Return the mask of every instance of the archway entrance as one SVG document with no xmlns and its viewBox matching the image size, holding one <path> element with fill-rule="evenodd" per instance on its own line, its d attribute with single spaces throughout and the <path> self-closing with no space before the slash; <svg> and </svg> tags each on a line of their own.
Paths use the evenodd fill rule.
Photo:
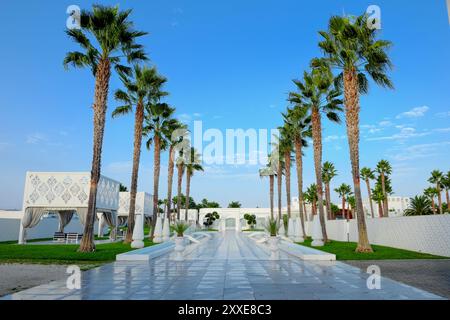
<svg viewBox="0 0 450 320">
<path fill-rule="evenodd" d="M 228 229 L 235 229 L 236 225 L 236 219 L 234 218 L 226 218 L 225 221 L 225 228 Z"/>
</svg>

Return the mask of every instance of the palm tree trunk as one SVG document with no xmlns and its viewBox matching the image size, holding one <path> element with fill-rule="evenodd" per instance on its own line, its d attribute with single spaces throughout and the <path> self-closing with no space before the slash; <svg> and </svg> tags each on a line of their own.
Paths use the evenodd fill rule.
<svg viewBox="0 0 450 320">
<path fill-rule="evenodd" d="M 360 184 L 359 151 L 359 113 L 360 109 L 359 102 L 359 86 L 356 70 L 354 69 L 344 71 L 344 87 L 345 97 L 346 117 L 347 131 L 349 146 L 355 197 L 356 207 L 356 213 L 358 228 L 358 245 L 356 251 L 359 252 L 373 252 L 369 242 L 366 223 L 362 203 Z"/>
<path fill-rule="evenodd" d="M 302 151 L 302 147 L 301 136 L 297 135 L 294 140 L 295 152 L 296 167 L 297 175 L 297 181 L 299 209 L 299 213 L 303 235 L 307 236 L 306 235 L 305 230 L 305 217 L 306 211 L 304 207 L 303 192 L 303 174 Z"/>
<path fill-rule="evenodd" d="M 436 209 L 434 197 L 431 198 L 432 206 L 433 214 L 436 214 Z"/>
<path fill-rule="evenodd" d="M 187 223 L 188 219 L 188 213 L 190 201 L 189 202 L 190 190 L 190 184 L 191 174 L 188 172 L 186 172 L 186 193 L 185 210 L 185 220 Z"/>
<path fill-rule="evenodd" d="M 449 189 L 446 189 L 446 199 L 447 207 L 447 211 L 450 212 L 450 202 Z"/>
<path fill-rule="evenodd" d="M 168 181 L 167 202 L 167 211 L 166 215 L 169 220 L 167 221 L 170 221 L 171 212 L 172 194 L 173 175 L 174 173 L 174 157 L 173 146 L 172 144 L 169 148 L 169 153 L 168 174 Z"/>
<path fill-rule="evenodd" d="M 278 208 L 278 220 L 281 221 L 282 217 L 282 210 L 281 212 L 282 206 L 282 198 L 281 200 L 282 194 L 282 189 L 281 191 L 282 185 L 282 171 L 281 162 L 278 163 L 277 174 L 277 182 Z"/>
<path fill-rule="evenodd" d="M 178 222 L 180 220 L 181 212 L 181 193 L 182 187 L 183 169 L 183 164 L 178 164 L 177 167 L 178 178 L 177 185 L 177 218 Z"/>
<path fill-rule="evenodd" d="M 142 135 L 144 112 L 144 107 L 141 99 L 137 104 L 135 117 L 134 140 L 133 165 L 130 189 L 130 196 L 129 213 L 127 221 L 127 227 L 128 225 L 126 236 L 123 243 L 131 243 L 132 237 L 135 221 L 135 209 L 137 189 L 140 158 L 142 139 Z"/>
<path fill-rule="evenodd" d="M 366 183 L 368 192 L 368 198 L 370 206 L 371 211 L 371 215 L 373 219 L 374 217 L 374 212 L 372 199 L 371 192 L 370 183 L 369 179 L 366 179 Z"/>
<path fill-rule="evenodd" d="M 94 236 L 94 226 L 96 214 L 96 204 L 97 188 L 100 177 L 101 169 L 101 159 L 105 122 L 110 75 L 110 63 L 108 59 L 100 59 L 97 70 L 96 75 L 94 99 L 94 106 L 93 104 L 94 115 L 93 154 L 91 172 L 90 188 L 87 213 L 85 223 L 83 236 L 78 251 L 83 252 L 91 252 L 95 251 Z"/>
<path fill-rule="evenodd" d="M 150 240 L 153 240 L 156 222 L 157 218 L 159 214 L 159 208 L 158 204 L 159 194 L 158 196 L 159 191 L 159 187 L 160 165 L 160 138 L 155 132 L 154 139 L 154 170 L 153 183 L 154 181 L 153 188 L 153 216 L 152 227 L 150 236 Z"/>
<path fill-rule="evenodd" d="M 285 152 L 285 183 L 287 202 L 287 211 L 288 217 L 290 220 L 291 216 L 291 191 L 290 189 L 291 179 L 290 175 L 291 171 L 291 152 Z"/>
<path fill-rule="evenodd" d="M 317 192 L 317 197 L 319 217 L 320 222 L 323 236 L 323 241 L 328 242 L 324 212 L 323 199 L 323 193 L 322 170 L 322 149 L 321 118 L 318 107 L 313 107 L 311 116 L 312 120 L 312 133 L 313 137 L 314 157 L 314 162 L 316 178 Z"/>
<path fill-rule="evenodd" d="M 305 216 L 306 221 L 309 221 L 307 213 L 307 210 L 305 201 L 303 201 L 302 204 L 304 210 Z"/>
<path fill-rule="evenodd" d="M 343 196 L 342 199 L 342 211 L 341 209 L 342 213 L 342 218 L 344 219 L 346 218 L 345 211 L 345 205 L 346 201 L 345 200 L 345 196 Z"/>
<path fill-rule="evenodd" d="M 331 206 L 331 202 L 330 185 L 328 181 L 326 184 L 325 182 L 325 194 L 326 204 L 327 214 L 328 220 L 332 220 L 333 219 L 332 215 Z"/>
<path fill-rule="evenodd" d="M 383 216 L 383 211 L 382 202 L 380 201 L 378 201 L 378 207 L 379 217 L 382 218 Z"/>
<path fill-rule="evenodd" d="M 270 184 L 270 206 L 271 218 L 274 219 L 274 176 L 272 175 L 269 176 Z"/>
<path fill-rule="evenodd" d="M 386 193 L 385 186 L 385 175 L 382 171 L 381 176 L 382 187 L 383 197 L 383 215 L 384 217 L 388 217 L 389 216 L 388 207 L 388 197 Z"/>
<path fill-rule="evenodd" d="M 442 206 L 442 202 L 441 191 L 440 185 L 441 184 L 437 183 L 437 187 L 436 187 L 438 194 L 438 204 L 439 208 L 438 206 L 439 212 L 441 214 L 443 214 Z"/>
</svg>

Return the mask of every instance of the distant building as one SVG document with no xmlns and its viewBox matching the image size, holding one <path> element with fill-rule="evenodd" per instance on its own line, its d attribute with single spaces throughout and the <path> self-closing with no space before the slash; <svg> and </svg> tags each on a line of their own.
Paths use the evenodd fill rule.
<svg viewBox="0 0 450 320">
<path fill-rule="evenodd" d="M 394 196 L 388 196 L 389 217 L 403 216 L 404 211 L 409 207 L 410 202 L 410 198 L 406 197 Z M 363 207 L 366 215 L 371 217 L 371 212 L 369 199 L 367 198 L 363 200 Z M 379 217 L 379 211 L 378 204 L 374 201 L 372 201 L 373 205 L 374 213 L 375 217 Z"/>
</svg>

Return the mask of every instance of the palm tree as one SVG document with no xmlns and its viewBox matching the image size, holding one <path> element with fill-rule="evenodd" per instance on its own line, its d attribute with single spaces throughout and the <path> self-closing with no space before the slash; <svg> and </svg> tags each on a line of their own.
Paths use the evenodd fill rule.
<svg viewBox="0 0 450 320">
<path fill-rule="evenodd" d="M 435 198 L 438 194 L 438 192 L 436 188 L 432 187 L 429 187 L 424 190 L 424 195 L 428 198 L 430 199 L 432 207 L 433 214 L 436 214 Z"/>
<path fill-rule="evenodd" d="M 352 213 L 356 206 L 355 199 L 356 198 L 352 195 L 351 195 L 347 197 L 348 209 L 347 207 L 348 217 L 350 217 L 350 213 Z"/>
<path fill-rule="evenodd" d="M 276 170 L 277 182 L 277 193 L 278 199 L 277 197 L 278 203 L 277 201 L 278 213 L 278 221 L 280 222 L 282 218 L 282 179 L 284 172 L 285 163 L 284 162 L 284 158 L 281 156 L 283 152 L 282 151 L 282 142 L 281 142 L 279 137 L 276 139 L 278 139 L 274 144 L 273 142 L 274 148 L 274 149 L 271 155 L 272 159 L 272 162 L 275 166 Z"/>
<path fill-rule="evenodd" d="M 118 7 L 109 7 L 94 5 L 91 12 L 83 11 L 80 18 L 81 24 L 81 29 L 67 29 L 66 34 L 80 46 L 84 52 L 78 51 L 68 52 L 64 60 L 65 69 L 70 65 L 81 68 L 86 67 L 90 69 L 95 78 L 95 85 L 93 109 L 94 115 L 93 156 L 92 160 L 90 188 L 87 213 L 83 236 L 79 248 L 79 252 L 91 252 L 95 250 L 95 245 L 93 239 L 94 224 L 95 220 L 97 187 L 100 178 L 101 168 L 101 157 L 106 114 L 111 68 L 120 73 L 130 74 L 131 69 L 121 64 L 124 56 L 129 64 L 147 59 L 141 45 L 135 42 L 137 38 L 147 34 L 133 29 L 133 23 L 128 19 L 132 10 L 120 11 Z M 95 45 L 88 36 L 88 34 L 96 41 Z"/>
<path fill-rule="evenodd" d="M 431 207 L 431 203 L 430 199 L 425 196 L 424 196 L 418 195 L 420 196 L 415 196 L 414 198 L 410 198 L 410 203 L 408 208 L 404 211 L 404 215 L 407 216 L 428 215 L 434 214 L 433 213 L 433 211 Z"/>
<path fill-rule="evenodd" d="M 186 171 L 186 199 L 189 199 L 190 193 L 190 185 L 191 177 L 193 176 L 196 171 L 202 171 L 204 170 L 202 166 L 201 165 L 201 157 L 199 153 L 197 152 L 195 148 L 191 147 L 190 151 L 190 155 L 188 155 L 188 158 L 185 165 Z M 188 221 L 189 200 L 186 200 L 185 209 L 185 221 Z"/>
<path fill-rule="evenodd" d="M 390 164 L 387 160 L 381 160 L 377 163 L 375 171 L 380 174 L 381 180 L 381 186 L 383 194 L 383 216 L 388 218 L 389 214 L 388 201 L 388 197 L 386 187 L 386 182 L 387 176 L 391 174 L 392 172 L 392 168 Z"/>
<path fill-rule="evenodd" d="M 342 218 L 345 218 L 345 206 L 347 197 L 352 193 L 350 185 L 344 183 L 339 186 L 339 187 L 334 189 L 335 192 L 338 193 L 339 196 L 342 200 Z M 347 218 L 348 220 L 348 215 Z"/>
<path fill-rule="evenodd" d="M 438 170 L 433 170 L 431 173 L 431 177 L 427 181 L 436 185 L 436 188 L 438 200 L 438 209 L 440 214 L 442 214 L 443 213 L 442 206 L 441 189 L 443 185 L 442 184 L 442 183 L 444 179 L 444 173 Z"/>
<path fill-rule="evenodd" d="M 308 107 L 311 115 L 312 127 L 312 133 L 314 152 L 314 162 L 316 178 L 317 192 L 319 212 L 319 216 L 321 224 L 324 241 L 327 242 L 328 240 L 325 221 L 323 201 L 322 163 L 322 126 L 321 113 L 325 114 L 330 121 L 340 123 L 339 112 L 343 111 L 342 107 L 343 101 L 338 97 L 342 94 L 340 89 L 334 85 L 334 78 L 330 68 L 326 63 L 313 68 L 310 73 L 304 72 L 303 81 L 293 80 L 298 89 L 298 93 L 291 93 L 291 97 L 297 99 L 297 101 Z"/>
<path fill-rule="evenodd" d="M 367 167 L 363 167 L 361 170 L 360 175 L 363 180 L 365 180 L 367 188 L 368 196 L 368 200 L 370 204 L 371 214 L 372 218 L 374 218 L 374 212 L 372 200 L 371 189 L 370 184 L 370 180 L 376 179 L 375 178 L 375 176 L 374 171 Z"/>
<path fill-rule="evenodd" d="M 293 144 L 293 138 L 294 134 L 293 129 L 291 123 L 285 121 L 283 126 L 278 128 L 280 133 L 280 152 L 283 156 L 285 171 L 285 183 L 287 206 L 287 212 L 288 218 L 291 218 L 291 168 Z"/>
<path fill-rule="evenodd" d="M 178 154 L 176 160 L 175 159 L 177 170 L 177 220 L 180 220 L 181 216 L 182 197 L 182 181 L 185 169 L 185 154 L 184 149 L 180 149 L 176 151 Z"/>
<path fill-rule="evenodd" d="M 317 214 L 317 204 L 318 198 L 317 189 L 317 185 L 315 184 L 311 184 L 307 189 L 304 195 L 305 199 L 306 202 L 310 204 L 312 209 L 311 208 L 312 214 L 313 216 Z"/>
<path fill-rule="evenodd" d="M 322 60 L 317 60 L 313 64 L 320 64 L 324 62 L 330 65 L 339 72 L 337 81 L 344 89 L 347 131 L 356 204 L 358 231 L 358 241 L 357 252 L 373 252 L 369 242 L 361 195 L 359 169 L 359 114 L 360 110 L 359 95 L 368 93 L 368 79 L 366 75 L 370 77 L 379 85 L 393 89 L 393 85 L 386 72 L 393 67 L 386 52 L 391 46 L 390 41 L 376 40 L 377 30 L 368 26 L 366 13 L 356 18 L 335 16 L 330 19 L 328 31 L 318 32 L 324 40 L 319 42 L 319 47 L 324 51 L 326 58 Z"/>
<path fill-rule="evenodd" d="M 382 218 L 383 216 L 383 204 L 384 196 L 380 186 L 379 187 L 378 183 L 372 191 L 372 200 L 376 202 L 377 202 L 378 210 L 379 217 Z"/>
<path fill-rule="evenodd" d="M 450 212 L 450 199 L 449 195 L 450 183 L 450 171 L 448 171 L 446 175 L 445 175 L 443 180 L 442 183 L 446 193 L 446 197 L 447 211 Z"/>
<path fill-rule="evenodd" d="M 166 149 L 169 143 L 167 141 L 171 134 L 170 131 L 174 124 L 177 120 L 171 118 L 176 110 L 168 105 L 168 104 L 160 102 L 160 97 L 153 97 L 150 102 L 146 105 L 145 124 L 143 131 L 148 138 L 147 143 L 147 147 L 149 150 L 152 144 L 154 147 L 154 161 L 153 184 L 153 214 L 152 227 L 150 237 L 150 239 L 153 239 L 155 226 L 158 215 L 159 185 L 160 169 L 160 161 L 161 151 Z"/>
<path fill-rule="evenodd" d="M 133 69 L 133 76 L 129 77 L 124 74 L 120 76 L 126 91 L 120 89 L 115 92 L 115 99 L 123 104 L 115 109 L 112 115 L 114 117 L 130 113 L 135 106 L 134 142 L 132 176 L 131 176 L 130 199 L 127 234 L 123 242 L 130 243 L 132 240 L 132 235 L 134 226 L 135 208 L 138 178 L 138 174 L 141 150 L 144 113 L 144 107 L 149 101 L 149 97 L 153 97 L 157 96 L 162 97 L 168 93 L 161 91 L 161 86 L 165 83 L 166 79 L 157 74 L 156 68 L 141 67 L 136 64 Z"/>
<path fill-rule="evenodd" d="M 167 198 L 168 200 L 166 208 L 166 215 L 170 222 L 171 211 L 172 195 L 173 174 L 174 174 L 175 159 L 174 159 L 180 143 L 185 139 L 187 139 L 187 126 L 176 120 L 172 121 L 168 129 L 168 134 L 170 135 L 169 144 L 168 174 L 168 185 Z M 181 192 L 181 186 L 180 188 L 180 194 Z"/>
<path fill-rule="evenodd" d="M 331 198 L 330 183 L 333 178 L 337 176 L 337 171 L 333 163 L 328 161 L 323 164 L 322 171 L 323 181 L 325 185 L 325 195 L 326 201 L 327 215 L 329 220 L 330 220 L 334 217 L 333 216 L 331 208 Z"/>
<path fill-rule="evenodd" d="M 303 234 L 305 234 L 305 217 L 306 211 L 304 210 L 303 187 L 303 153 L 302 149 L 308 146 L 306 138 L 311 136 L 311 128 L 310 124 L 311 120 L 308 114 L 308 108 L 299 103 L 295 97 L 290 94 L 288 99 L 290 103 L 294 105 L 293 108 L 288 108 L 286 113 L 282 115 L 284 120 L 289 126 L 292 133 L 295 155 L 297 179 L 297 187 L 299 203 L 299 213 Z"/>
<path fill-rule="evenodd" d="M 264 177 L 269 177 L 270 186 L 269 190 L 270 196 L 270 207 L 271 219 L 274 219 L 274 177 L 276 174 L 276 166 L 273 162 L 273 159 L 271 155 L 268 156 L 268 161 L 267 165 L 263 168 L 259 170 L 259 174 L 261 178 Z"/>
</svg>

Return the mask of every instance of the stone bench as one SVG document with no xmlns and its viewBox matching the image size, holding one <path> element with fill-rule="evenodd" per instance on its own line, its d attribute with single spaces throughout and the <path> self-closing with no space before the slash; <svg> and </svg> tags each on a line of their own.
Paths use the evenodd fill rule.
<svg viewBox="0 0 450 320">
<path fill-rule="evenodd" d="M 169 241 L 140 249 L 131 251 L 124 253 L 116 255 L 116 261 L 147 261 L 154 258 L 158 257 L 173 250 L 175 244 L 171 241 Z"/>
<path fill-rule="evenodd" d="M 316 261 L 336 261 L 336 255 L 329 253 L 316 249 L 284 241 L 280 242 L 280 243 L 280 250 L 281 250 L 289 254 L 297 257 L 303 260 Z"/>
</svg>

